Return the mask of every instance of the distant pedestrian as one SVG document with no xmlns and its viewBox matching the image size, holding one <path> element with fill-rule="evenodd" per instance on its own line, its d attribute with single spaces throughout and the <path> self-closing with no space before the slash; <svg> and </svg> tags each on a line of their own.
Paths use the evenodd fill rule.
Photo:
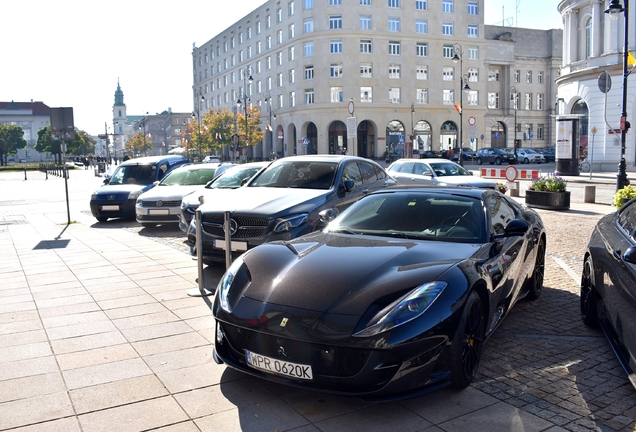
<svg viewBox="0 0 636 432">
<path fill-rule="evenodd" d="M 449 160 L 453 160 L 454 156 L 454 151 L 452 147 L 450 146 L 449 146 L 447 154 Z"/>
</svg>

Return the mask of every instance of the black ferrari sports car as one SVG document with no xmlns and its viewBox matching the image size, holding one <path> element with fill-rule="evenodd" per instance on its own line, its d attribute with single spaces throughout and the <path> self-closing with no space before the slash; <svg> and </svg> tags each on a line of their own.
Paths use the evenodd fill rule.
<svg viewBox="0 0 636 432">
<path fill-rule="evenodd" d="M 248 251 L 235 260 L 219 282 L 212 305 L 216 328 L 213 357 L 217 362 L 258 377 L 303 388 L 379 400 L 410 396 L 450 384 L 457 389 L 467 387 L 476 375 L 484 343 L 502 321 L 515 302 L 524 297 L 535 299 L 540 295 L 543 283 L 546 239 L 543 224 L 538 214 L 497 191 L 465 188 L 427 188 L 393 187 L 367 195 L 335 218 L 334 210 L 322 210 L 321 217 L 328 223 L 325 229 L 292 240 L 266 243 Z"/>
<path fill-rule="evenodd" d="M 632 199 L 615 212 L 605 216 L 599 220 L 590 238 L 584 258 L 584 264 L 581 282 L 580 300 L 581 314 L 585 324 L 593 327 L 600 326 L 632 384 L 636 388 L 636 234 L 636 199 Z"/>
</svg>

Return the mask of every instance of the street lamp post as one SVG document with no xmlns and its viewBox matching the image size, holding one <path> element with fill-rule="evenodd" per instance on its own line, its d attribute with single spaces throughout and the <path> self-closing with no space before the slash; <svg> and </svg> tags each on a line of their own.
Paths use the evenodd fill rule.
<svg viewBox="0 0 636 432">
<path fill-rule="evenodd" d="M 463 106 L 463 90 L 470 90 L 468 83 L 468 76 L 463 74 L 463 51 L 462 46 L 458 43 L 453 44 L 454 55 L 452 59 L 454 63 L 460 62 L 460 99 L 459 110 L 458 110 L 460 119 L 459 132 L 459 164 L 463 167 L 463 122 L 462 118 Z"/>
<path fill-rule="evenodd" d="M 196 93 L 195 96 L 195 100 L 197 101 L 196 106 L 197 134 L 197 148 L 199 156 L 199 162 L 202 162 L 202 151 L 200 131 L 200 109 L 201 103 L 205 100 L 204 96 L 200 90 L 199 91 L 200 98 L 196 98 Z M 193 119 L 195 117 L 195 113 L 193 111 L 192 115 Z"/>
<path fill-rule="evenodd" d="M 245 126 L 246 130 L 245 147 L 249 146 L 249 137 L 248 114 L 248 103 L 249 99 L 248 90 L 247 86 L 252 84 L 253 80 L 252 74 L 252 70 L 251 66 L 247 66 L 240 70 L 243 77 L 244 85 L 243 90 L 239 93 L 237 103 L 237 107 L 243 106 L 244 113 L 245 117 Z"/>
<path fill-rule="evenodd" d="M 627 121 L 627 97 L 628 71 L 628 30 L 629 0 L 624 0 L 625 7 L 621 6 L 620 0 L 611 0 L 609 6 L 604 12 L 608 14 L 612 20 L 616 21 L 622 11 L 624 15 L 624 35 L 623 58 L 623 71 L 622 104 L 622 111 L 620 120 L 621 140 L 621 156 L 618 167 L 616 190 L 619 190 L 630 184 L 627 178 L 625 157 L 626 145 L 626 135 L 631 124 Z"/>
<path fill-rule="evenodd" d="M 275 120 L 277 116 L 277 112 L 272 106 L 272 101 L 269 91 L 264 93 L 265 100 L 268 104 L 269 122 L 269 140 L 272 150 L 273 154 L 277 155 L 277 143 L 275 146 L 273 140 L 274 136 L 274 132 L 272 124 L 272 116 Z"/>
<path fill-rule="evenodd" d="M 515 86 L 511 86 L 510 91 L 510 100 L 513 106 L 514 112 L 514 140 L 513 144 L 515 160 L 517 159 L 517 119 L 518 99 L 518 95 Z"/>
</svg>

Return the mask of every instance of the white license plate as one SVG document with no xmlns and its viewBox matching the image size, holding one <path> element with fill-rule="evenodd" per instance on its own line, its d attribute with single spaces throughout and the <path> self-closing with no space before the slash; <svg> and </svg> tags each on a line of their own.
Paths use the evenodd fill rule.
<svg viewBox="0 0 636 432">
<path fill-rule="evenodd" d="M 169 209 L 149 209 L 148 212 L 149 215 L 168 215 L 169 213 Z"/>
<path fill-rule="evenodd" d="M 237 241 L 232 241 L 231 244 L 231 250 L 234 251 L 246 251 L 247 249 L 247 242 Z M 214 247 L 217 248 L 221 249 L 226 250 L 226 244 L 225 240 L 213 240 Z"/>
<path fill-rule="evenodd" d="M 119 211 L 119 206 L 117 205 L 105 205 L 101 207 L 102 211 Z"/>
<path fill-rule="evenodd" d="M 245 350 L 246 361 L 248 365 L 254 368 L 268 372 L 286 376 L 291 378 L 309 380 L 313 379 L 312 369 L 310 365 L 304 365 L 280 360 L 258 354 Z"/>
</svg>

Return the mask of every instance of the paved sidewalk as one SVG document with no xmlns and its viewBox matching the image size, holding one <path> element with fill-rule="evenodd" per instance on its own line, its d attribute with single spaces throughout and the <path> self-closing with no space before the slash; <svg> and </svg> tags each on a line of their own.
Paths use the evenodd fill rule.
<svg viewBox="0 0 636 432">
<path fill-rule="evenodd" d="M 0 174 L 0 361 L 0 430 L 31 431 L 292 431 L 303 432 L 332 431 L 522 431 L 635 430 L 636 394 L 600 332 L 584 328 L 578 316 L 578 286 L 581 252 L 592 228 L 600 216 L 614 210 L 609 205 L 573 202 L 570 212 L 541 212 L 549 229 L 545 292 L 538 302 L 520 302 L 486 346 L 478 380 L 463 392 L 445 390 L 404 401 L 379 404 L 299 390 L 254 379 L 215 364 L 211 357 L 211 342 L 214 336 L 213 321 L 209 308 L 211 298 L 189 297 L 185 293 L 196 286 L 197 266 L 188 255 L 148 237 L 122 229 L 113 224 L 98 224 L 87 211 L 90 194 L 102 181 L 86 172 L 72 172 L 69 181 L 71 224 L 67 225 L 64 180 L 30 172 L 27 182 L 19 175 Z M 205 268 L 206 286 L 213 288 L 224 270 L 221 266 Z"/>
</svg>

